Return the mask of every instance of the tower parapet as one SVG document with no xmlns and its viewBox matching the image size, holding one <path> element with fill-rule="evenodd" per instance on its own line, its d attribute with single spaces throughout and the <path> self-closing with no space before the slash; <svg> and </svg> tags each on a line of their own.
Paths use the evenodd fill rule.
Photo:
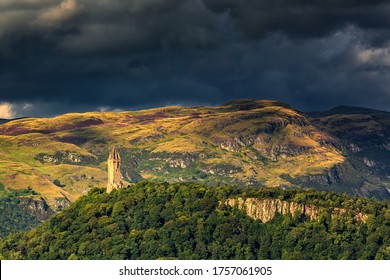
<svg viewBox="0 0 390 280">
<path fill-rule="evenodd" d="M 108 177 L 107 192 L 111 192 L 113 189 L 117 189 L 125 187 L 122 181 L 122 177 L 120 169 L 121 163 L 121 158 L 117 149 L 115 147 L 110 154 L 108 158 Z"/>
</svg>

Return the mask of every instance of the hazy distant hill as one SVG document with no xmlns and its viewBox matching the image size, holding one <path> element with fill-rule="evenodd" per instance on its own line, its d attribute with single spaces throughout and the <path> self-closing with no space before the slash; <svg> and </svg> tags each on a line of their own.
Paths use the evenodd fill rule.
<svg viewBox="0 0 390 280">
<path fill-rule="evenodd" d="M 287 188 L 295 186 L 314 188 L 320 190 L 344 192 L 354 195 L 373 196 L 389 200 L 390 178 L 390 113 L 360 108 L 340 107 L 324 113 L 304 114 L 281 102 L 256 100 L 237 100 L 215 107 L 167 107 L 139 111 L 115 113 L 106 112 L 64 115 L 53 118 L 27 118 L 8 122 L 0 125 L 0 182 L 3 186 L 2 195 L 12 195 L 21 198 L 20 207 L 29 211 L 42 219 L 46 219 L 54 211 L 61 210 L 93 187 L 106 187 L 106 160 L 111 146 L 119 147 L 123 162 L 122 172 L 126 181 L 132 183 L 144 180 L 176 182 L 185 181 L 195 181 L 211 185 L 224 184 L 257 188 L 262 186 Z"/>
</svg>

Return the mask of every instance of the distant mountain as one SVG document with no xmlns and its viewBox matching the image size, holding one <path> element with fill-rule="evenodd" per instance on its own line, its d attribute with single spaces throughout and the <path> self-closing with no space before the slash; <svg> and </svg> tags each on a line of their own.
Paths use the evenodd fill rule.
<svg viewBox="0 0 390 280">
<path fill-rule="evenodd" d="M 125 189 L 115 190 L 109 194 L 103 189 L 94 189 L 63 211 L 29 232 L 13 234 L 0 241 L 0 259 L 58 259 L 107 260 L 134 259 L 213 259 L 222 260 L 239 259 L 243 260 L 270 259 L 298 259 L 302 260 L 317 259 L 390 259 L 390 234 L 390 203 L 358 198 L 354 199 L 344 194 L 321 192 L 294 189 L 282 190 L 277 188 L 258 190 L 248 189 L 240 190 L 235 187 L 210 187 L 195 183 L 161 183 L 143 182 Z"/>
<path fill-rule="evenodd" d="M 350 106 L 338 106 L 330 110 L 321 112 L 312 112 L 306 113 L 310 116 L 314 118 L 325 117 L 333 115 L 349 115 L 362 114 L 366 115 L 375 114 L 389 114 L 389 112 L 376 110 L 362 107 Z"/>
<path fill-rule="evenodd" d="M 323 113 L 307 114 L 298 111 L 283 103 L 272 101 L 243 99 L 229 102 L 220 106 L 187 108 L 175 106 L 121 113 L 103 112 L 64 115 L 53 118 L 27 118 L 0 124 L 0 182 L 3 186 L 0 195 L 20 198 L 20 207 L 43 219 L 64 208 L 94 187 L 106 187 L 106 162 L 110 147 L 118 147 L 123 162 L 122 173 L 126 182 L 133 183 L 145 180 L 175 182 L 199 182 L 209 185 L 233 185 L 239 188 L 244 187 L 259 188 L 264 186 L 286 189 L 294 187 L 313 188 L 318 190 L 344 192 L 352 195 L 390 199 L 390 113 L 355 107 L 339 107 Z"/>
</svg>

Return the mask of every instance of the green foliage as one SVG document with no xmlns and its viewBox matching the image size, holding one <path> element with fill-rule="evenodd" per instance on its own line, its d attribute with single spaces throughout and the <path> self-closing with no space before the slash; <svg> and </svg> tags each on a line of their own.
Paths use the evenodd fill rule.
<svg viewBox="0 0 390 280">
<path fill-rule="evenodd" d="M 300 190 L 283 190 L 275 189 L 253 190 L 239 190 L 230 186 L 210 187 L 194 183 L 169 184 L 165 183 L 141 182 L 132 187 L 116 190 L 108 194 L 102 189 L 93 189 L 71 206 L 37 228 L 27 233 L 12 234 L 0 242 L 0 254 L 6 259 L 172 259 L 389 259 L 390 235 L 390 210 L 388 203 L 359 198 L 355 199 L 341 194 Z M 300 216 L 278 215 L 272 220 L 264 224 L 245 215 L 244 211 L 219 204 L 225 198 L 238 197 L 276 198 L 325 207 L 344 207 L 349 210 L 360 210 L 369 215 L 367 223 L 358 222 L 349 214 L 333 217 L 325 213 L 321 214 L 320 219 L 311 221 Z"/>
<path fill-rule="evenodd" d="M 63 186 L 60 181 L 59 179 L 55 179 L 53 182 L 53 184 L 54 184 L 59 187 L 63 187 Z"/>
<path fill-rule="evenodd" d="M 17 189 L 19 190 L 12 189 L 9 191 L 8 196 L 13 197 L 19 197 L 33 195 L 38 195 L 38 193 L 34 191 L 31 187 L 29 187 L 25 189 Z"/>
<path fill-rule="evenodd" d="M 14 197 L 6 197 L 0 199 L 0 238 L 5 236 L 12 232 L 25 231 L 29 230 L 34 227 L 38 226 L 40 222 L 37 218 L 30 214 L 24 209 L 19 206 L 19 199 Z"/>
</svg>

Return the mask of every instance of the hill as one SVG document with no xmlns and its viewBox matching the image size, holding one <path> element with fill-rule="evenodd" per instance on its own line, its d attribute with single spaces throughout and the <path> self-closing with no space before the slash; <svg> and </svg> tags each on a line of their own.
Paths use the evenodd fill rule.
<svg viewBox="0 0 390 280">
<path fill-rule="evenodd" d="M 94 189 L 64 210 L 40 226 L 26 233 L 13 234 L 0 242 L 0 258 L 7 259 L 187 259 L 390 259 L 390 206 L 388 202 L 358 198 L 354 199 L 342 194 L 293 189 L 289 190 L 271 189 L 255 190 L 247 189 L 241 191 L 234 187 L 213 187 L 192 183 L 176 183 L 176 184 L 144 182 L 125 189 L 115 190 L 109 194 L 103 189 Z M 230 207 L 231 200 L 249 200 L 268 203 L 269 207 L 256 207 L 256 203 L 252 204 L 252 210 L 247 207 Z M 270 201 L 290 204 L 290 210 L 273 208 Z M 265 223 L 248 212 L 257 213 L 269 218 Z"/>
<path fill-rule="evenodd" d="M 106 187 L 106 160 L 111 146 L 119 147 L 123 162 L 122 171 L 125 180 L 130 184 L 145 180 L 160 182 L 199 182 L 208 185 L 228 184 L 240 187 L 268 187 L 289 188 L 294 187 L 315 188 L 319 190 L 345 192 L 352 195 L 390 199 L 390 113 L 367 110 L 351 110 L 345 108 L 314 117 L 295 110 L 286 104 L 274 101 L 241 99 L 229 102 L 220 106 L 187 108 L 175 106 L 121 113 L 103 112 L 64 115 L 53 118 L 27 118 L 10 121 L 0 125 L 0 182 L 4 187 L 0 192 L 4 197 L 19 191 L 20 205 L 41 219 L 46 219 L 54 212 L 62 210 L 79 197 L 87 193 L 93 186 Z"/>
<path fill-rule="evenodd" d="M 345 106 L 339 106 L 335 107 L 330 110 L 321 112 L 311 112 L 307 113 L 310 117 L 317 118 L 326 117 L 334 115 L 363 115 L 380 114 L 384 114 L 384 115 L 388 114 L 388 112 L 375 110 L 373 109 L 361 107 L 351 106 L 347 106 L 343 105 Z"/>
</svg>

